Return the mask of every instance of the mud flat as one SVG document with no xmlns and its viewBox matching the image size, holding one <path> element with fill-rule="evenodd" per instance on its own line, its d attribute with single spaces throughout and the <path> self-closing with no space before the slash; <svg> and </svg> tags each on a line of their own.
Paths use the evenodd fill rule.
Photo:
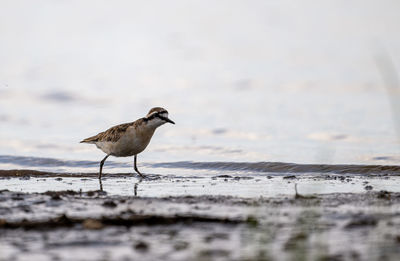
<svg viewBox="0 0 400 261">
<path fill-rule="evenodd" d="M 144 197 L 111 195 L 103 191 L 49 191 L 41 193 L 30 193 L 1 190 L 0 195 L 0 260 L 400 260 L 400 193 L 384 191 L 366 191 L 362 193 L 337 193 L 304 195 L 296 194 L 283 196 L 248 198 L 225 196 L 209 196 Z"/>
</svg>

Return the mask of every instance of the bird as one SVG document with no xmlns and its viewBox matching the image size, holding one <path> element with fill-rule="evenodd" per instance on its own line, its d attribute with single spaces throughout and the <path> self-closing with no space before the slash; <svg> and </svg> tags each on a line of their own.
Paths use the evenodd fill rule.
<svg viewBox="0 0 400 261">
<path fill-rule="evenodd" d="M 138 173 L 141 178 L 146 177 L 137 169 L 137 155 L 145 150 L 149 143 L 156 129 L 166 123 L 176 124 L 175 122 L 168 118 L 168 112 L 166 109 L 159 107 L 155 107 L 150 110 L 146 116 L 135 121 L 114 126 L 96 135 L 82 140 L 81 143 L 95 144 L 97 148 L 103 151 L 106 155 L 100 163 L 99 175 L 98 178 L 102 189 L 101 180 L 103 166 L 106 160 L 109 156 L 122 157 L 134 156 L 134 170 Z"/>
</svg>

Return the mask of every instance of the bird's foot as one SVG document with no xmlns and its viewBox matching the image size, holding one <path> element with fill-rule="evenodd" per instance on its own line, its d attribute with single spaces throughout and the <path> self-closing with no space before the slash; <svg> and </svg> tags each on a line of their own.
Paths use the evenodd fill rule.
<svg viewBox="0 0 400 261">
<path fill-rule="evenodd" d="M 139 178 L 141 179 L 145 179 L 147 176 L 148 175 L 140 174 L 136 173 L 135 175 Z"/>
</svg>

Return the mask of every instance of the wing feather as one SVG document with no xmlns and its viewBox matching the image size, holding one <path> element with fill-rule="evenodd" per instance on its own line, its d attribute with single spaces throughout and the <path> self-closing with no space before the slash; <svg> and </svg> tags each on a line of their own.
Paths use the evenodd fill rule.
<svg viewBox="0 0 400 261">
<path fill-rule="evenodd" d="M 96 135 L 85 139 L 80 142 L 81 143 L 91 143 L 102 142 L 107 141 L 114 142 L 118 141 L 130 126 L 134 126 L 136 122 L 131 122 L 133 123 L 126 123 L 117 125 L 112 127 L 107 130 Z"/>
<path fill-rule="evenodd" d="M 133 122 L 129 123 L 120 124 L 112 127 L 107 130 L 96 135 L 85 139 L 80 142 L 81 143 L 91 143 L 93 144 L 97 142 L 106 142 L 104 141 L 114 142 L 118 141 L 124 134 L 128 128 L 132 126 L 136 129 L 139 125 L 146 124 L 147 120 L 146 118 L 141 118 Z"/>
</svg>

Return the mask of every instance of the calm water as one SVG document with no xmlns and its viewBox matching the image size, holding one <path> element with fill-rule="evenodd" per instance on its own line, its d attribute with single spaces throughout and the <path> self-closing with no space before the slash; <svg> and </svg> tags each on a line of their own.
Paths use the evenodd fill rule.
<svg viewBox="0 0 400 261">
<path fill-rule="evenodd" d="M 25 168 L 65 172 L 96 171 L 103 154 L 92 145 L 79 144 L 80 140 L 120 123 L 132 121 L 144 116 L 152 106 L 166 107 L 176 124 L 159 127 L 146 151 L 139 155 L 139 167 L 146 173 L 160 172 L 153 164 L 172 162 L 269 162 L 397 165 L 400 159 L 400 148 L 395 128 L 397 93 L 389 96 L 375 59 L 383 53 L 398 65 L 400 60 L 399 1 L 336 1 L 266 2 L 219 1 L 210 8 L 210 2 L 162 1 L 147 3 L 132 1 L 117 1 L 111 7 L 108 1 L 50 1 L 30 2 L 4 1 L 0 12 L 0 139 L 0 169 Z M 106 164 L 106 172 L 128 171 L 133 158 L 111 158 Z M 209 173 L 210 168 L 203 169 L 174 166 L 174 174 Z M 35 157 L 61 161 L 53 166 Z M 215 167 L 214 172 L 225 172 Z M 238 170 L 244 166 L 235 165 Z"/>
</svg>

